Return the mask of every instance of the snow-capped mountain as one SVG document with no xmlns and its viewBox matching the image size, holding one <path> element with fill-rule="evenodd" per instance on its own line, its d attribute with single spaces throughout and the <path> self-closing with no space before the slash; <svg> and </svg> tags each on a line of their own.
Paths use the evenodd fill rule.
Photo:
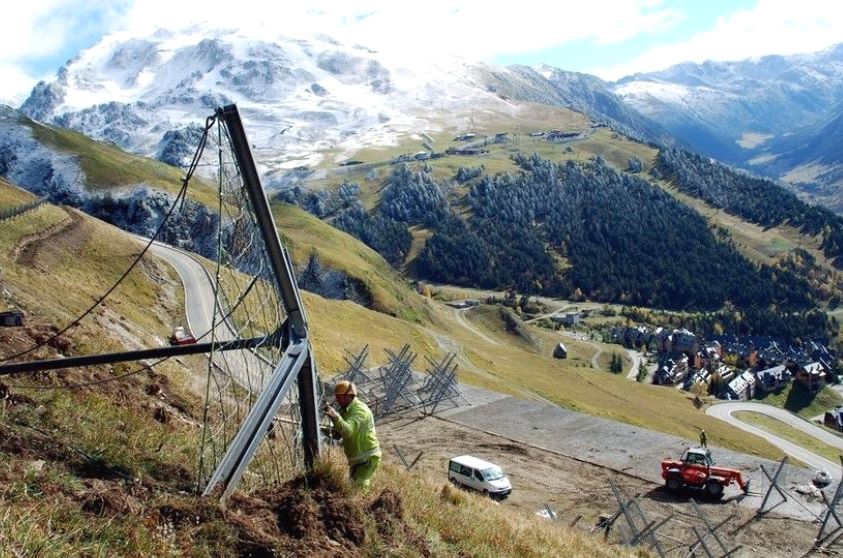
<svg viewBox="0 0 843 558">
<path fill-rule="evenodd" d="M 111 141 L 127 150 L 176 162 L 183 159 L 205 116 L 224 104 L 237 103 L 246 121 L 251 142 L 261 151 L 260 159 L 269 169 L 316 163 L 320 151 L 391 143 L 398 134 L 435 130 L 445 111 L 456 114 L 506 104 L 497 96 L 469 78 L 475 67 L 457 59 L 437 60 L 420 67 L 408 68 L 364 47 L 342 45 L 328 38 L 295 39 L 283 36 L 259 40 L 231 30 L 213 30 L 197 27 L 177 32 L 161 30 L 148 37 L 112 34 L 64 65 L 51 83 L 39 83 L 20 110 L 29 117 L 78 130 L 95 138 Z"/>
<path fill-rule="evenodd" d="M 318 150 L 387 143 L 398 133 L 428 130 L 442 109 L 500 103 L 496 96 L 464 78 L 472 68 L 458 59 L 436 60 L 425 67 L 410 69 L 394 63 L 387 67 L 384 56 L 360 46 L 347 47 L 325 37 L 305 40 L 279 36 L 271 40 L 257 40 L 234 31 L 209 30 L 197 27 L 179 32 L 159 31 L 148 37 L 112 34 L 64 65 L 51 83 L 39 83 L 20 109 L 30 117 L 78 130 L 95 138 L 107 140 L 133 152 L 179 159 L 184 153 L 174 142 L 195 137 L 197 125 L 218 106 L 236 102 L 247 121 L 251 143 L 268 151 L 260 158 L 272 168 L 313 163 Z"/>
<path fill-rule="evenodd" d="M 843 44 L 818 53 L 788 56 L 766 56 L 760 59 L 730 62 L 683 63 L 659 72 L 632 75 L 612 84 L 612 90 L 634 109 L 659 123 L 672 134 L 694 149 L 728 162 L 742 164 L 755 157 L 767 142 L 823 120 L 837 103 L 843 100 Z"/>
<path fill-rule="evenodd" d="M 470 129 L 473 116 L 486 113 L 518 114 L 517 100 L 568 106 L 648 141 L 656 141 L 656 125 L 641 126 L 641 115 L 603 114 L 601 106 L 590 106 L 590 100 L 612 97 L 614 106 L 623 106 L 601 81 L 593 78 L 602 93 L 577 102 L 566 86 L 561 88 L 540 71 L 523 67 L 506 68 L 449 57 L 436 57 L 424 63 L 403 61 L 361 46 L 346 46 L 326 37 L 302 39 L 283 36 L 256 38 L 235 30 L 212 30 L 198 26 L 186 30 L 157 32 L 147 37 L 116 32 L 64 65 L 50 83 L 39 83 L 19 110 L 37 120 L 72 128 L 95 138 L 110 141 L 125 149 L 178 165 L 192 154 L 204 117 L 223 104 L 236 103 L 246 122 L 249 137 L 270 179 L 276 170 L 315 164 L 328 149 L 338 161 L 362 146 L 390 145 L 401 135 L 446 129 Z M 558 83 L 563 72 L 556 70 Z"/>
</svg>

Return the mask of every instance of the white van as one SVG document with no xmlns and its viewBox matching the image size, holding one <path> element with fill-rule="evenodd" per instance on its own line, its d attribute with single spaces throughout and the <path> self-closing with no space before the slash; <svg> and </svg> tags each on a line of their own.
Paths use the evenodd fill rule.
<svg viewBox="0 0 843 558">
<path fill-rule="evenodd" d="M 464 455 L 450 459 L 448 477 L 451 482 L 483 493 L 493 498 L 505 499 L 512 491 L 510 482 L 498 465 L 469 455 Z"/>
</svg>

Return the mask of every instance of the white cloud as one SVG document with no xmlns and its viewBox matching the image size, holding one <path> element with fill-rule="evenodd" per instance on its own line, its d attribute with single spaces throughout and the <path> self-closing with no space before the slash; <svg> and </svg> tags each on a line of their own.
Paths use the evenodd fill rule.
<svg viewBox="0 0 843 558">
<path fill-rule="evenodd" d="M 496 55 L 538 51 L 572 41 L 590 41 L 597 45 L 620 43 L 644 34 L 663 32 L 682 20 L 681 3 L 668 0 L 589 0 L 585 2 L 548 2 L 544 0 L 521 0 L 504 8 L 485 0 L 402 2 L 391 0 L 312 0 L 271 3 L 261 0 L 73 0 L 16 0 L 13 25 L 6 25 L 0 47 L 1 78 L 0 99 L 15 98 L 28 91 L 37 79 L 35 63 L 66 52 L 74 37 L 87 32 L 90 36 L 125 29 L 148 33 L 160 27 L 178 29 L 202 22 L 218 28 L 242 28 L 247 32 L 270 38 L 279 34 L 302 36 L 321 33 L 347 43 L 364 45 L 395 57 L 431 59 L 444 52 L 461 55 L 467 59 L 493 59 Z M 786 54 L 820 49 L 843 39 L 843 5 L 831 0 L 762 0 L 752 9 L 719 19 L 715 27 L 677 44 L 656 47 L 628 65 L 591 70 L 605 78 L 614 78 L 636 71 L 661 69 L 684 60 L 736 59 L 772 53 Z"/>
<path fill-rule="evenodd" d="M 708 60 L 726 61 L 760 57 L 769 54 L 785 55 L 818 51 L 843 41 L 843 3 L 830 0 L 760 0 L 754 8 L 737 12 L 731 16 L 719 18 L 714 28 L 698 34 L 678 43 L 658 46 L 628 64 L 608 68 L 592 69 L 593 73 L 605 79 L 615 79 L 638 72 L 660 70 L 684 61 L 701 62 Z"/>
<path fill-rule="evenodd" d="M 639 34 L 663 29 L 679 20 L 682 15 L 659 0 L 592 0 L 575 4 L 542 0 L 523 0 L 504 8 L 484 0 L 467 0 L 457 3 L 432 0 L 422 3 L 396 2 L 392 0 L 363 0 L 351 2 L 338 0 L 312 0 L 298 5 L 290 3 L 269 4 L 258 0 L 240 0 L 234 4 L 227 0 L 208 0 L 201 2 L 176 2 L 161 0 L 138 0 L 127 17 L 131 27 L 148 31 L 163 24 L 177 28 L 202 21 L 216 26 L 249 28 L 251 32 L 303 35 L 319 32 L 349 43 L 360 44 L 402 57 L 427 56 L 444 52 L 460 54 L 467 58 L 489 59 L 500 53 L 529 52 L 573 40 L 590 39 L 602 44 L 621 41 Z"/>
<path fill-rule="evenodd" d="M 96 36 L 98 29 L 115 25 L 126 0 L 90 0 L 15 0 L 14 8 L 5 8 L 6 17 L 3 28 L 3 39 L 0 44 L 0 102 L 17 102 L 26 95 L 37 80 L 47 77 L 37 70 L 39 61 L 64 54 L 69 44 L 80 37 Z M 53 75 L 57 68 L 53 68 L 46 74 Z"/>
<path fill-rule="evenodd" d="M 3 85 L 0 91 L 0 104 L 6 104 L 12 106 L 19 106 L 25 99 L 27 95 L 31 90 L 33 84 L 37 81 L 35 77 L 22 70 L 19 66 L 0 62 L 0 81 Z"/>
</svg>

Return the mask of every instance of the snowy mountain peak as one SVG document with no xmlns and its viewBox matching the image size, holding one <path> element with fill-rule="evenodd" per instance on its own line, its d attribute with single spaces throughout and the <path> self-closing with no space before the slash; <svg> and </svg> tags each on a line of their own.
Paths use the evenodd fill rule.
<svg viewBox="0 0 843 558">
<path fill-rule="evenodd" d="M 251 142 L 264 148 L 261 159 L 272 169 L 315 163 L 320 150 L 392 143 L 398 134 L 421 129 L 435 130 L 443 109 L 503 103 L 496 95 L 465 78 L 472 66 L 456 58 L 434 60 L 421 67 L 408 67 L 361 45 L 345 46 L 328 37 L 293 38 L 279 35 L 256 38 L 234 30 L 207 29 L 197 25 L 185 30 L 159 30 L 145 37 L 122 32 L 109 35 L 62 67 L 53 81 L 38 84 L 19 110 L 33 118 L 73 128 L 96 138 L 111 141 L 131 151 L 147 155 L 181 152 L 168 144 L 174 138 L 192 137 L 191 129 L 217 106 L 236 102 L 247 121 Z"/>
</svg>

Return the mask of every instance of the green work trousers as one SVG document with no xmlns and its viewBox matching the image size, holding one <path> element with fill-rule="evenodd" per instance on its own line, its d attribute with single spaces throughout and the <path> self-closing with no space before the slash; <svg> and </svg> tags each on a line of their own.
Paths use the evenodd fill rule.
<svg viewBox="0 0 843 558">
<path fill-rule="evenodd" d="M 373 456 L 366 461 L 350 467 L 350 476 L 354 485 L 364 489 L 368 489 L 380 463 L 380 456 Z"/>
</svg>

